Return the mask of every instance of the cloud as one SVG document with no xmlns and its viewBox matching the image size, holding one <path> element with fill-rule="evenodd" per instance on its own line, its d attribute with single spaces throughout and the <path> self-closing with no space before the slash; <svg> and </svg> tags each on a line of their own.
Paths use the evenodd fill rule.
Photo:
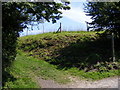
<svg viewBox="0 0 120 90">
<path fill-rule="evenodd" d="M 90 16 L 86 16 L 84 11 L 82 11 L 84 10 L 79 7 L 71 7 L 71 9 L 69 10 L 64 11 L 66 10 L 62 10 L 63 14 L 63 17 L 65 17 L 77 22 L 81 23 L 85 23 L 85 21 L 91 22 L 92 20 L 91 21 Z"/>
<path fill-rule="evenodd" d="M 69 0 L 67 1 L 74 2 L 86 2 L 88 0 Z"/>
</svg>

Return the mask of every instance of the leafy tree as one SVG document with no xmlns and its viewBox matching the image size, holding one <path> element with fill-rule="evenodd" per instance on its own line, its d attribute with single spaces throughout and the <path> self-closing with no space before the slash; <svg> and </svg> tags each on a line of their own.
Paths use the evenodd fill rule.
<svg viewBox="0 0 120 90">
<path fill-rule="evenodd" d="M 35 22 L 42 22 L 40 21 L 44 19 L 49 22 L 50 22 L 50 19 L 53 23 L 57 22 L 55 21 L 59 19 L 63 16 L 61 16 L 62 12 L 59 10 L 62 9 L 67 10 L 71 8 L 68 6 L 69 2 L 55 3 L 57 2 L 2 2 L 2 41 L 3 45 L 2 50 L 3 54 L 2 52 L 3 68 L 3 73 L 5 69 L 5 68 L 10 66 L 12 61 L 15 59 L 16 53 L 17 37 L 19 36 L 19 32 L 23 31 L 23 28 L 26 28 L 28 23 Z M 4 75 L 3 74 L 3 79 L 5 79 Z"/>
<path fill-rule="evenodd" d="M 120 16 L 119 18 L 120 10 L 120 2 L 103 2 L 105 3 L 101 2 L 88 2 L 85 7 L 85 12 L 89 14 L 86 15 L 91 16 L 92 16 L 91 19 L 94 20 L 90 23 L 88 24 L 93 25 L 93 28 L 96 28 L 94 29 L 98 31 L 102 30 L 106 30 L 106 32 L 114 32 L 116 36 L 116 37 L 120 39 Z"/>
</svg>

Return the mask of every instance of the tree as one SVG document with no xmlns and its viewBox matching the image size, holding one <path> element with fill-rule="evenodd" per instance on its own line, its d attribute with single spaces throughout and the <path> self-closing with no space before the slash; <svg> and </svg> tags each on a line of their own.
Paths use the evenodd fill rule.
<svg viewBox="0 0 120 90">
<path fill-rule="evenodd" d="M 58 19 L 62 18 L 61 14 L 63 13 L 59 10 L 62 9 L 67 10 L 71 8 L 68 6 L 69 2 L 55 3 L 57 2 L 2 2 L 2 45 L 3 43 L 2 52 L 2 57 L 3 73 L 5 70 L 5 68 L 10 66 L 12 62 L 15 58 L 16 54 L 16 48 L 17 42 L 16 42 L 18 35 L 19 37 L 19 32 L 23 31 L 23 28 L 26 28 L 28 23 L 35 22 L 41 22 L 42 19 L 44 19 L 49 22 L 50 22 L 51 19 L 54 24 Z M 5 77 L 3 74 L 3 79 L 5 79 Z"/>
<path fill-rule="evenodd" d="M 85 12 L 86 12 L 88 16 L 92 16 L 91 18 L 93 21 L 89 24 L 94 26 L 92 27 L 96 29 L 95 30 L 99 31 L 102 30 L 106 30 L 106 32 L 114 32 L 116 36 L 116 37 L 120 39 L 120 16 L 119 18 L 120 10 L 120 2 L 103 2 L 105 3 L 101 2 L 90 2 L 86 4 L 85 8 Z"/>
</svg>

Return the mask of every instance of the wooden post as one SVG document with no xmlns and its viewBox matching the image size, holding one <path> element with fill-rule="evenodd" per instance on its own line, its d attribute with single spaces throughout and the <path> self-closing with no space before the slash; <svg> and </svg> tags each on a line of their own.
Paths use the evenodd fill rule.
<svg viewBox="0 0 120 90">
<path fill-rule="evenodd" d="M 44 22 L 43 24 L 43 34 L 44 32 Z"/>
<path fill-rule="evenodd" d="M 62 32 L 61 25 L 61 21 L 60 24 L 60 32 Z"/>
<path fill-rule="evenodd" d="M 115 55 L 114 44 L 114 33 L 112 33 L 112 49 L 113 57 L 113 61 L 115 61 Z"/>
<path fill-rule="evenodd" d="M 43 34 L 44 32 L 44 18 L 43 20 Z"/>
<path fill-rule="evenodd" d="M 28 29 L 27 27 L 26 36 L 28 35 Z"/>
<path fill-rule="evenodd" d="M 61 32 L 62 32 L 61 23 L 60 21 L 60 25 L 57 31 L 56 32 L 56 33 Z"/>
<path fill-rule="evenodd" d="M 89 29 L 88 22 L 86 20 L 85 23 L 86 21 L 87 31 L 89 31 Z"/>
</svg>

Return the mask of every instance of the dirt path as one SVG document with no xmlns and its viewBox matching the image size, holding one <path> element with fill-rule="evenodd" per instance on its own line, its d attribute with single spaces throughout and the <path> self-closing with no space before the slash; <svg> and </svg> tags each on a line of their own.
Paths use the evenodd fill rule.
<svg viewBox="0 0 120 90">
<path fill-rule="evenodd" d="M 80 80 L 74 77 L 69 77 L 71 81 L 70 83 L 63 85 L 64 84 L 59 84 L 52 80 L 44 80 L 38 77 L 36 77 L 36 79 L 39 85 L 43 88 L 118 88 L 118 77 L 116 76 L 117 77 L 113 77 L 102 79 L 103 80 L 94 81 Z M 119 80 L 120 82 L 120 79 Z"/>
<path fill-rule="evenodd" d="M 75 88 L 118 88 L 118 77 L 109 77 L 111 78 L 106 78 L 101 80 L 95 81 L 79 80 L 73 79 L 75 80 L 72 80 L 76 82 L 72 83 L 71 89 L 72 87 Z"/>
</svg>

